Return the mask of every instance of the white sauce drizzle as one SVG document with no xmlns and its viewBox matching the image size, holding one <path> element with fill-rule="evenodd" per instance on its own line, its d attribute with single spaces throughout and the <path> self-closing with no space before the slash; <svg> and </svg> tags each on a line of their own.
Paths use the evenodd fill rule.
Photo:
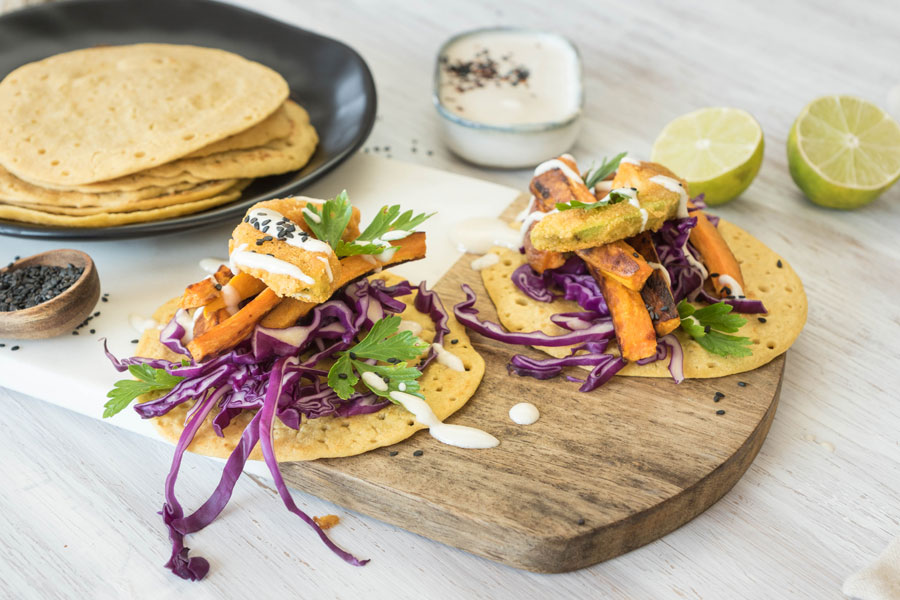
<svg viewBox="0 0 900 600">
<path fill-rule="evenodd" d="M 594 190 L 594 194 L 599 194 L 608 195 L 612 188 L 612 180 L 602 180 L 595 185 Z"/>
<path fill-rule="evenodd" d="M 397 246 L 391 246 L 382 252 L 378 254 L 374 255 L 374 258 L 383 263 L 390 262 L 397 251 L 399 247 Z"/>
<path fill-rule="evenodd" d="M 574 183 L 580 183 L 583 187 L 584 183 L 581 177 L 571 169 L 571 167 L 561 160 L 557 159 L 552 159 L 540 164 L 535 168 L 533 175 L 536 177 L 547 172 L 558 168 L 568 179 Z"/>
<path fill-rule="evenodd" d="M 675 179 L 662 175 L 651 177 L 649 181 L 657 184 L 665 188 L 670 191 L 675 192 L 679 194 L 679 203 L 676 215 L 677 218 L 688 218 L 689 214 L 687 206 L 688 199 L 688 195 L 682 184 Z"/>
<path fill-rule="evenodd" d="M 407 388 L 406 383 L 404 382 L 402 382 L 398 384 L 398 390 L 402 392 L 405 392 Z"/>
<path fill-rule="evenodd" d="M 731 294 L 736 297 L 745 295 L 741 286 L 732 276 L 725 274 L 720 274 L 718 277 L 718 282 L 721 286 L 730 288 Z"/>
<path fill-rule="evenodd" d="M 629 198 L 628 203 L 639 210 L 642 220 L 641 229 L 642 233 L 646 228 L 649 215 L 647 210 L 641 206 L 638 200 L 638 193 L 634 188 L 627 187 L 613 189 L 610 193 L 615 192 L 626 196 Z"/>
<path fill-rule="evenodd" d="M 398 328 L 398 331 L 408 331 L 417 336 L 422 332 L 423 328 L 418 322 L 409 320 L 402 320 Z"/>
<path fill-rule="evenodd" d="M 514 405 L 509 411 L 509 415 L 512 421 L 521 425 L 530 425 L 536 422 L 539 418 L 540 414 L 536 406 L 527 402 L 523 402 Z"/>
<path fill-rule="evenodd" d="M 238 306 L 241 300 L 240 294 L 236 288 L 229 283 L 223 286 L 221 290 L 228 314 L 233 316 L 238 310 Z"/>
<path fill-rule="evenodd" d="M 685 240 L 682 250 L 689 264 L 700 272 L 702 280 L 706 280 L 708 276 L 708 272 L 704 265 L 695 258 L 692 253 L 687 246 L 689 240 Z"/>
<path fill-rule="evenodd" d="M 499 262 L 499 255 L 492 253 L 488 253 L 474 260 L 470 263 L 470 267 L 474 270 L 479 271 L 496 264 Z"/>
<path fill-rule="evenodd" d="M 388 386 L 384 379 L 375 373 L 370 371 L 366 371 L 361 376 L 364 382 L 370 387 L 378 391 L 388 391 Z"/>
<path fill-rule="evenodd" d="M 305 218 L 310 220 L 315 223 L 321 223 L 321 217 L 309 209 L 309 208 L 305 206 L 301 211 Z"/>
<path fill-rule="evenodd" d="M 648 261 L 648 265 L 652 268 L 660 271 L 665 278 L 670 288 L 671 286 L 671 281 L 670 276 L 666 268 L 661 264 L 656 262 Z"/>
<path fill-rule="evenodd" d="M 516 215 L 515 221 L 522 221 L 533 211 L 536 200 L 535 196 L 532 195 L 526 207 Z"/>
<path fill-rule="evenodd" d="M 460 358 L 439 344 L 433 342 L 432 347 L 435 353 L 438 362 L 452 370 L 460 372 L 464 372 L 465 370 L 464 364 Z"/>
<path fill-rule="evenodd" d="M 378 263 L 377 262 L 375 258 L 371 255 L 361 255 L 363 259 L 370 263 L 374 265 Z"/>
<path fill-rule="evenodd" d="M 195 319 L 191 317 L 187 311 L 183 309 L 181 309 L 176 312 L 175 317 L 176 322 L 185 330 L 185 332 L 181 339 L 182 344 L 185 345 L 189 343 L 193 338 L 193 334 Z M 202 313 L 202 311 L 196 310 L 194 317 L 198 313 Z"/>
<path fill-rule="evenodd" d="M 403 239 L 411 235 L 412 231 L 400 230 L 393 230 L 385 233 L 380 236 L 380 240 L 386 242 L 398 240 Z"/>
<path fill-rule="evenodd" d="M 274 232 L 274 226 L 277 221 L 284 220 L 293 224 L 296 228 L 294 236 L 280 240 L 292 246 L 312 252 L 327 254 L 333 254 L 331 246 L 327 243 L 309 236 L 304 241 L 302 236 L 299 235 L 301 228 L 297 224 L 290 220 L 280 213 L 268 208 L 258 208 L 250 212 L 248 216 L 251 220 L 255 218 L 260 222 L 265 221 L 267 219 L 271 220 L 270 227 Z"/>
<path fill-rule="evenodd" d="M 496 218 L 475 218 L 462 221 L 455 225 L 450 238 L 459 251 L 478 254 L 485 254 L 493 247 L 498 246 L 517 250 L 521 245 L 521 237 L 518 231 L 507 223 Z"/>
<path fill-rule="evenodd" d="M 329 282 L 333 282 L 334 278 L 333 279 L 333 274 L 328 257 L 322 256 L 315 257 L 324 264 L 326 272 Z"/>
<path fill-rule="evenodd" d="M 151 318 L 146 318 L 136 314 L 129 314 L 129 323 L 134 330 L 141 333 L 146 330 L 157 327 L 160 324 L 155 320 Z"/>
<path fill-rule="evenodd" d="M 619 164 L 625 163 L 634 165 L 641 166 L 641 161 L 638 159 L 628 156 L 626 156 L 621 159 Z"/>
<path fill-rule="evenodd" d="M 209 257 L 211 258 L 204 258 L 199 261 L 198 265 L 200 269 L 209 274 L 213 274 L 217 272 L 220 266 L 227 263 L 227 260 L 223 259 L 215 258 Z"/>
<path fill-rule="evenodd" d="M 472 427 L 442 423 L 436 416 L 428 404 L 422 399 L 414 395 L 399 391 L 390 392 L 390 398 L 402 406 L 413 415 L 418 422 L 428 427 L 431 435 L 440 442 L 457 447 L 472 449 L 492 448 L 500 444 L 498 439 L 484 431 Z"/>
<path fill-rule="evenodd" d="M 541 220 L 547 216 L 553 214 L 558 213 L 559 209 L 555 209 L 549 212 L 535 211 L 528 215 L 522 224 L 519 234 L 519 242 L 517 247 L 523 245 L 524 241 L 529 229 L 532 224 Z"/>
<path fill-rule="evenodd" d="M 242 244 L 239 248 L 233 251 L 230 256 L 230 262 L 235 267 L 245 267 L 263 270 L 273 274 L 280 274 L 288 276 L 308 284 L 315 284 L 314 279 L 308 276 L 296 266 L 280 259 L 263 254 L 256 253 L 245 250 L 247 244 Z M 236 270 L 232 268 L 233 273 Z"/>
</svg>

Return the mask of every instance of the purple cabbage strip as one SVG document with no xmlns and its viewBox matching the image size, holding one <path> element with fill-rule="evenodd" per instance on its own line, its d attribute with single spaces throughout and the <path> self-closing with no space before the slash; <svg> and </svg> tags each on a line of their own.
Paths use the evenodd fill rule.
<svg viewBox="0 0 900 600">
<path fill-rule="evenodd" d="M 454 306 L 454 313 L 458 321 L 468 328 L 486 337 L 510 344 L 546 346 L 554 347 L 559 346 L 565 346 L 614 338 L 614 329 L 610 319 L 599 320 L 589 328 L 575 331 L 555 336 L 548 335 L 540 331 L 528 332 L 509 332 L 500 325 L 489 321 L 482 321 L 477 318 L 478 310 L 474 308 L 476 296 L 472 289 L 466 283 L 462 287 L 467 299 Z"/>
<path fill-rule="evenodd" d="M 713 304 L 719 302 L 727 304 L 733 307 L 734 312 L 745 314 L 766 314 L 768 312 L 761 300 L 745 298 L 734 298 L 730 297 L 722 298 L 718 298 L 710 294 L 704 289 L 701 288 L 694 299 L 699 300 Z"/>
<path fill-rule="evenodd" d="M 174 523 L 183 518 L 183 510 L 175 495 L 175 485 L 183 456 L 199 428 L 217 401 L 227 390 L 223 387 L 208 396 L 205 400 L 199 401 L 200 407 L 188 422 L 177 443 L 171 467 L 165 482 L 165 502 L 161 512 L 163 520 L 169 531 L 169 537 L 172 544 L 172 554 L 165 566 L 182 579 L 188 579 L 194 581 L 201 579 L 206 575 L 209 569 L 209 562 L 200 557 L 189 558 L 189 548 L 184 546 L 184 535 L 174 527 Z"/>
<path fill-rule="evenodd" d="M 516 287 L 529 297 L 536 301 L 548 303 L 553 301 L 557 297 L 549 288 L 550 281 L 542 276 L 537 274 L 528 263 L 524 263 L 514 270 L 511 276 L 512 281 Z"/>
<path fill-rule="evenodd" d="M 109 351 L 106 337 L 101 339 L 105 355 L 117 371 L 122 372 L 127 371 L 129 366 L 134 365 L 148 365 L 154 368 L 161 368 L 167 370 L 175 364 L 169 361 L 161 359 L 151 359 L 140 357 L 132 357 L 124 359 L 118 359 Z"/>
<path fill-rule="evenodd" d="M 277 359 L 270 375 L 266 397 L 260 412 L 259 429 L 259 439 L 263 456 L 273 478 L 277 490 L 286 508 L 312 527 L 326 546 L 348 563 L 355 566 L 361 566 L 366 564 L 368 560 L 360 560 L 337 546 L 324 532 L 314 520 L 296 506 L 290 493 L 282 478 L 276 457 L 271 436 L 277 403 L 283 392 L 284 373 L 285 365 L 292 361 L 297 361 L 295 357 L 288 356 Z"/>
<path fill-rule="evenodd" d="M 178 322 L 178 316 L 183 315 L 187 316 L 187 312 L 184 308 L 179 308 L 173 317 L 160 332 L 159 341 L 166 347 L 176 353 L 191 357 L 190 353 L 181 341 L 185 335 L 186 331 L 184 327 Z M 194 359 L 191 359 L 192 364 Z"/>
<path fill-rule="evenodd" d="M 435 292 L 426 289 L 425 282 L 421 282 L 418 287 L 418 293 L 414 302 L 414 307 L 420 312 L 429 315 L 435 327 L 435 335 L 433 339 L 433 343 L 442 345 L 444 336 L 450 332 L 449 325 L 449 315 L 444 307 L 442 302 Z M 436 358 L 435 350 L 431 348 L 424 359 L 419 362 L 418 367 L 422 371 Z"/>
<path fill-rule="evenodd" d="M 668 369 L 676 384 L 680 383 L 685 379 L 683 359 L 684 355 L 682 346 L 676 336 L 671 333 L 657 339 L 657 350 L 655 355 L 636 361 L 640 365 L 646 365 L 663 359 L 669 356 L 669 360 Z"/>
</svg>

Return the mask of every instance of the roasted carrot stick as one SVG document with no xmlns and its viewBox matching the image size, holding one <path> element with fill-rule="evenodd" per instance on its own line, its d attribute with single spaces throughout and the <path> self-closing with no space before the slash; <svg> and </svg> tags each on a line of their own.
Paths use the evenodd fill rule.
<svg viewBox="0 0 900 600">
<path fill-rule="evenodd" d="M 534 271 L 541 274 L 548 269 L 561 267 L 565 262 L 565 255 L 560 252 L 539 250 L 534 247 L 530 239 L 530 233 L 536 224 L 536 222 L 531 224 L 524 238 L 523 243 L 527 261 Z"/>
<path fill-rule="evenodd" d="M 424 258 L 426 252 L 425 233 L 420 232 L 390 243 L 398 248 L 388 262 L 375 261 L 374 263 L 362 256 L 352 256 L 341 259 L 341 274 L 339 279 L 334 282 L 332 290 L 336 290 L 352 281 L 368 274 L 383 266 L 394 265 L 413 260 Z M 262 320 L 261 325 L 270 328 L 284 328 L 294 325 L 298 319 L 307 314 L 317 304 L 290 298 L 284 298 L 278 306 Z"/>
<path fill-rule="evenodd" d="M 738 295 L 738 291 L 719 279 L 719 275 L 726 275 L 735 280 L 743 290 L 744 284 L 741 269 L 731 250 L 716 228 L 701 211 L 692 211 L 692 216 L 697 216 L 697 225 L 691 230 L 690 240 L 694 247 L 700 252 L 706 267 L 710 273 L 712 282 L 716 292 L 721 297 L 732 295 Z"/>
<path fill-rule="evenodd" d="M 195 361 L 201 362 L 222 352 L 229 349 L 250 335 L 256 325 L 264 315 L 274 308 L 281 300 L 271 289 L 267 288 L 258 295 L 236 313 L 189 342 L 187 347 Z"/>
<path fill-rule="evenodd" d="M 680 324 L 680 319 L 674 299 L 667 271 L 661 264 L 656 250 L 649 233 L 643 232 L 637 236 L 627 239 L 628 243 L 643 257 L 653 269 L 653 273 L 649 277 L 641 290 L 641 296 L 648 310 L 658 336 L 662 337 L 678 328 Z"/>
<path fill-rule="evenodd" d="M 589 263 L 588 269 L 597 281 L 611 314 L 617 340 L 621 354 L 627 361 L 636 361 L 654 355 L 657 348 L 656 333 L 648 312 L 639 292 L 629 289 L 612 278 L 607 276 Z"/>
<path fill-rule="evenodd" d="M 597 247 L 576 251 L 577 255 L 590 265 L 592 265 L 603 273 L 631 290 L 640 291 L 653 270 L 636 250 L 622 239 Z"/>
<path fill-rule="evenodd" d="M 212 313 L 227 307 L 228 303 L 225 294 L 234 294 L 232 301 L 239 302 L 251 297 L 259 293 L 266 288 L 265 284 L 260 280 L 244 272 L 240 272 L 226 283 L 232 291 L 220 292 L 217 298 L 204 306 L 207 313 Z"/>
<path fill-rule="evenodd" d="M 549 170 L 534 177 L 531 182 L 529 188 L 535 199 L 536 208 L 544 212 L 554 211 L 556 203 L 563 203 L 577 200 L 586 203 L 594 203 L 597 199 L 580 178 L 580 174 L 576 165 L 569 157 L 561 156 L 556 159 L 566 165 L 574 174 L 579 176 L 576 181 L 569 177 L 559 168 Z"/>
</svg>

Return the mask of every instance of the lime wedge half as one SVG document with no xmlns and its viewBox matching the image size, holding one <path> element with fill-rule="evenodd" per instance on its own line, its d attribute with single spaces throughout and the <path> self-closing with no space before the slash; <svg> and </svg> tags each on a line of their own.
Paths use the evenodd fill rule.
<svg viewBox="0 0 900 600">
<path fill-rule="evenodd" d="M 666 126 L 655 141 L 652 149 L 651 160 L 664 165 L 688 182 L 691 195 L 705 194 L 705 201 L 710 205 L 722 204 L 740 195 L 753 181 L 762 163 L 764 144 L 762 131 L 757 121 L 747 112 L 739 109 L 719 107 L 701 109 L 678 117 Z"/>
<path fill-rule="evenodd" d="M 790 172 L 795 182 L 811 201 L 819 205 L 841 209 L 852 209 L 868 204 L 900 178 L 900 125 L 883 110 L 867 101 L 849 96 L 826 96 L 815 100 L 805 107 L 794 123 L 788 137 L 787 150 Z"/>
</svg>

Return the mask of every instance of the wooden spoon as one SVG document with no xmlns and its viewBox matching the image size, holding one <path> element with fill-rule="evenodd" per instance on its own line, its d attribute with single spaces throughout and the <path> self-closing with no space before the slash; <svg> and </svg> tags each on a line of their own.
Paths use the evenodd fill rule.
<svg viewBox="0 0 900 600">
<path fill-rule="evenodd" d="M 59 249 L 45 252 L 22 259 L 0 270 L 0 274 L 26 267 L 40 265 L 64 267 L 71 265 L 84 269 L 83 273 L 70 287 L 54 298 L 32 307 L 14 311 L 0 312 L 0 338 L 25 339 L 34 339 L 54 337 L 73 330 L 89 316 L 98 302 L 100 294 L 100 283 L 97 271 L 92 260 L 86 253 L 71 249 Z"/>
</svg>

